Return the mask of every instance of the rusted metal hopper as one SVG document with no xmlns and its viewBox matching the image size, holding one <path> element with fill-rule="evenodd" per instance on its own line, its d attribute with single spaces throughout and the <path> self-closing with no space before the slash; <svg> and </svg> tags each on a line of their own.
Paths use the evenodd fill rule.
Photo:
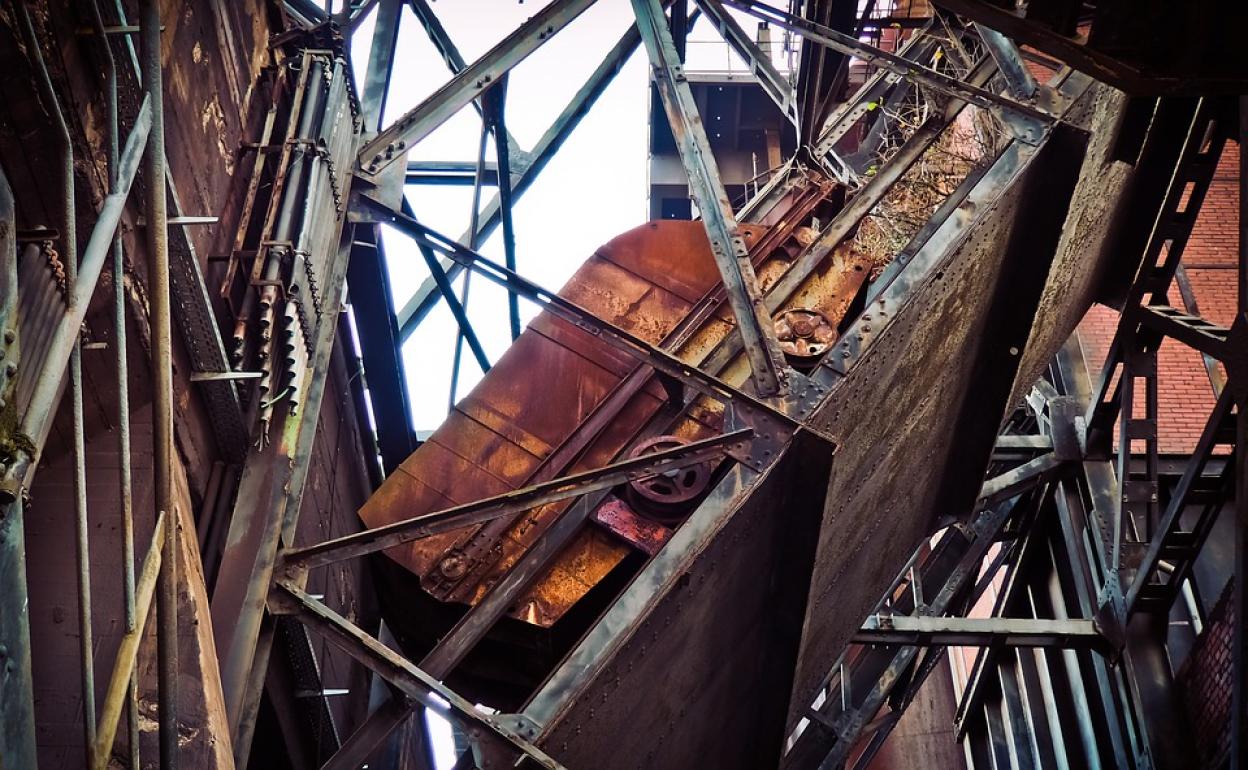
<svg viewBox="0 0 1248 770">
<path fill-rule="evenodd" d="M 544 313 L 536 319 L 468 396 L 462 399 L 437 431 L 392 474 L 359 514 L 372 527 L 604 465 L 638 441 L 647 425 L 668 401 L 657 377 L 628 378 L 638 364 L 565 321 Z M 696 363 L 732 331 L 731 313 L 716 294 L 720 280 L 702 224 L 686 220 L 647 223 L 615 238 L 590 257 L 559 293 L 612 324 Z M 635 489 L 607 500 L 594 517 L 595 525 L 583 531 L 510 615 L 537 626 L 549 627 L 632 552 L 652 553 L 710 483 L 710 468 L 680 480 L 681 492 Z M 514 520 L 505 519 L 416 541 L 386 554 L 419 577 L 422 590 L 442 601 L 473 605 L 568 502 L 540 507 Z M 762 218 L 767 223 L 741 226 L 765 284 L 780 274 L 778 268 L 812 238 L 809 230 L 798 226 L 834 189 L 829 183 L 813 181 L 799 187 Z M 821 318 L 840 320 L 866 272 L 859 266 L 845 266 L 820 296 L 803 300 L 821 306 Z M 668 442 L 704 439 L 722 431 L 722 412 L 697 403 L 675 425 Z"/>
</svg>

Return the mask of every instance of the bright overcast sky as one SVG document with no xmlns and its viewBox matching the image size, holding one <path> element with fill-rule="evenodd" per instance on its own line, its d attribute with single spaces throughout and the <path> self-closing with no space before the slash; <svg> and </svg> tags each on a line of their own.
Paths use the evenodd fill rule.
<svg viewBox="0 0 1248 770">
<path fill-rule="evenodd" d="M 518 271 L 542 286 L 558 289 L 595 249 L 616 235 L 644 222 L 647 216 L 647 70 L 644 51 L 640 47 L 514 208 Z M 506 115 L 507 127 L 521 147 L 528 151 L 634 20 L 630 0 L 600 0 L 512 71 L 508 86 Z M 445 304 L 440 302 L 403 347 L 415 429 L 426 431 L 439 426 L 447 411 L 455 323 Z M 430 4 L 467 62 L 473 62 L 547 3 L 530 0 L 438 0 Z M 410 10 L 404 10 L 384 123 L 413 107 L 448 80 L 449 72 Z M 469 227 L 471 186 L 409 186 L 407 195 L 422 223 L 457 239 Z M 505 291 L 478 277 L 472 281 L 468 313 L 491 361 L 496 361 L 509 344 Z M 410 159 L 475 161 L 481 121 L 474 110 L 467 107 L 414 148 Z M 385 236 L 395 307 L 400 309 L 429 273 L 412 242 L 394 231 Z M 689 69 L 728 69 L 730 58 L 726 46 L 707 23 L 696 25 L 689 48 Z M 354 37 L 355 72 L 364 73 L 373 30 L 371 17 L 362 24 Z M 458 394 L 462 398 L 482 377 L 473 357 L 465 345 Z M 488 257 L 503 262 L 500 227 L 480 250 Z M 522 322 L 536 314 L 536 306 L 521 300 Z M 495 192 L 487 186 L 483 193 L 483 207 Z M 747 17 L 739 17 L 747 30 L 757 25 Z"/>
</svg>

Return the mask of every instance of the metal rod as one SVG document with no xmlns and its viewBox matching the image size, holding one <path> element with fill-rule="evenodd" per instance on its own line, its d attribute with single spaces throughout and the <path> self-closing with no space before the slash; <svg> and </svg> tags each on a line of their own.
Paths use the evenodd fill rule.
<svg viewBox="0 0 1248 770">
<path fill-rule="evenodd" d="M 686 467 L 720 457 L 735 444 L 743 447 L 754 433 L 747 428 L 663 451 L 644 455 L 528 487 L 396 522 L 314 545 L 287 551 L 283 560 L 286 566 L 309 569 L 383 550 L 438 533 L 486 521 L 521 510 L 525 510 L 615 486 L 626 481 L 648 478 L 670 470 Z"/>
<path fill-rule="evenodd" d="M 492 129 L 494 133 L 498 168 L 498 188 L 502 218 L 505 264 L 509 270 L 517 271 L 515 235 L 513 225 L 513 205 L 510 151 L 508 144 L 505 118 L 506 96 L 508 79 L 504 77 L 490 92 L 491 97 L 485 101 L 492 102 Z M 521 332 L 518 298 L 514 292 L 507 292 L 510 333 L 513 341 L 518 338 Z M 479 213 L 474 202 L 472 229 L 475 238 L 479 221 Z"/>
<path fill-rule="evenodd" d="M 56 325 L 28 405 L 18 431 L 36 448 L 41 447 L 51 425 L 65 369 L 89 303 L 111 247 L 112 240 L 148 139 L 151 122 L 150 99 L 144 99 L 121 157 L 118 191 L 106 197 L 83 254 L 77 283 L 73 291 L 75 299 L 63 320 Z M 18 457 L 8 465 L 0 484 L 0 501 L 11 501 L 19 495 L 33 469 L 38 452 L 31 456 L 19 448 Z"/>
<path fill-rule="evenodd" d="M 169 522 L 157 584 L 158 698 L 160 765 L 165 770 L 172 770 L 178 766 L 178 622 L 177 589 L 178 517 L 174 507 L 172 482 L 173 440 L 171 307 L 165 172 L 164 122 L 160 31 L 161 13 L 158 0 L 140 0 L 140 14 L 143 85 L 150 99 L 152 112 L 151 136 L 145 156 L 147 235 L 151 304 L 154 446 L 154 497 L 157 517 L 164 512 Z"/>
<path fill-rule="evenodd" d="M 26 580 L 22 501 L 18 499 L 0 507 L 0 598 L 0 667 L 5 681 L 4 692 L 0 694 L 0 767 L 35 767 L 37 763 L 29 632 L 29 601 Z M 14 352 L 9 346 L 15 339 L 11 334 L 17 323 L 17 287 L 16 210 L 12 191 L 4 172 L 0 170 L 0 277 L 3 282 L 3 299 L 0 303 L 0 327 L 4 332 L 3 354 L 8 367 L 15 367 Z M 13 379 L 6 371 L 0 377 L 0 400 L 13 390 Z"/>
<path fill-rule="evenodd" d="M 471 336 L 473 344 L 472 348 L 483 373 L 489 371 L 489 363 L 476 337 L 467 314 L 471 280 L 471 272 L 464 276 L 458 303 L 460 312 L 454 313 L 457 323 L 448 399 L 448 412 L 455 408 L 464 341 L 466 336 Z M 480 210 L 480 204 L 490 120 L 483 118 L 479 139 L 471 202 L 468 247 L 476 251 L 479 244 L 477 235 Z M 443 293 L 452 308 L 456 302 L 452 293 Z M 435 260 L 429 264 L 431 273 L 441 268 Z"/>
<path fill-rule="evenodd" d="M 89 535 L 86 484 L 84 424 L 82 392 L 81 347 L 75 332 L 69 360 L 72 425 L 72 445 L 75 524 L 75 547 L 78 600 L 80 683 L 83 708 L 84 747 L 88 766 L 93 764 L 96 729 Z M 28 55 L 34 63 L 41 97 L 52 120 L 61 158 L 61 235 L 67 284 L 70 288 L 69 312 L 77 311 L 77 272 L 78 264 L 73 146 L 68 127 L 42 53 L 42 49 L 25 3 L 19 3 L 19 7 Z"/>
<path fill-rule="evenodd" d="M 116 232 L 112 243 L 114 303 L 113 345 L 116 362 L 118 393 L 118 424 L 119 502 L 121 514 L 123 605 L 125 629 L 127 634 L 135 632 L 136 628 L 132 478 L 130 448 L 129 388 L 126 329 L 125 267 L 123 246 L 120 234 Z M 117 70 L 110 40 L 105 30 L 98 0 L 92 0 L 92 18 L 105 58 L 109 172 L 109 194 L 118 193 L 120 167 L 120 135 Z M 130 765 L 134 768 L 140 767 L 139 724 L 137 693 L 137 671 L 132 668 L 125 694 Z M 104 747 L 104 756 L 111 752 L 112 740 L 103 741 L 97 731 L 97 738 Z M 100 720 L 106 720 L 108 711 L 107 699 Z M 97 763 L 102 752 L 97 749 Z"/>
<path fill-rule="evenodd" d="M 145 558 L 137 590 L 137 613 L 133 627 L 127 629 L 120 642 L 113 670 L 105 696 L 94 754 L 94 770 L 105 770 L 108 766 L 114 740 L 123 707 L 128 709 L 133 700 L 132 691 L 136 675 L 138 649 L 143 637 L 152 602 L 158 572 L 162 561 L 161 550 L 166 537 L 166 528 L 169 518 L 162 512 L 157 519 L 151 543 Z M 132 756 L 139 751 L 136 745 L 131 750 Z"/>
</svg>

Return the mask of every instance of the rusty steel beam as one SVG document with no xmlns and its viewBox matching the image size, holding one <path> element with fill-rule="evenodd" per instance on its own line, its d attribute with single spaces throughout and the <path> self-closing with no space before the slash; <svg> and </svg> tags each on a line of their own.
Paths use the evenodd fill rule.
<svg viewBox="0 0 1248 770">
<path fill-rule="evenodd" d="M 173 497 L 174 440 L 173 429 L 173 365 L 170 266 L 167 221 L 166 168 L 161 49 L 161 11 L 157 0 L 142 0 L 140 10 L 143 83 L 152 105 L 152 129 L 145 156 L 145 175 L 147 180 L 146 225 L 151 302 L 153 401 L 154 502 L 156 515 L 176 516 Z M 178 627 L 177 562 L 179 534 L 177 525 L 168 527 L 157 580 L 158 706 L 160 765 L 165 770 L 177 767 L 179 749 L 178 710 Z"/>
<path fill-rule="evenodd" d="M 754 432 L 749 429 L 742 429 L 672 449 L 622 461 L 602 468 L 571 475 L 522 489 L 345 536 L 315 545 L 286 551 L 282 560 L 286 568 L 309 569 L 379 551 L 434 534 L 452 530 L 599 490 L 722 457 L 729 450 L 744 448 Z"/>
<path fill-rule="evenodd" d="M 787 391 L 790 377 L 787 364 L 778 341 L 771 316 L 764 304 L 750 257 L 725 191 L 690 88 L 686 79 L 661 7 L 658 0 L 632 0 L 637 25 L 651 61 L 653 79 L 663 103 L 689 182 L 690 193 L 696 202 L 709 239 L 712 254 L 719 269 L 752 372 L 752 381 L 758 394 L 765 397 L 782 395 Z"/>
<path fill-rule="evenodd" d="M 1041 128 L 1053 122 L 1053 115 L 1035 107 L 975 86 L 970 86 L 953 77 L 915 63 L 898 54 L 890 53 L 863 43 L 852 36 L 796 16 L 756 0 L 721 0 L 726 4 L 786 29 L 808 40 L 858 58 L 869 64 L 881 67 L 934 90 L 969 102 L 1004 117 L 1016 117 L 1023 120 L 1026 137 L 1034 142 Z"/>
</svg>

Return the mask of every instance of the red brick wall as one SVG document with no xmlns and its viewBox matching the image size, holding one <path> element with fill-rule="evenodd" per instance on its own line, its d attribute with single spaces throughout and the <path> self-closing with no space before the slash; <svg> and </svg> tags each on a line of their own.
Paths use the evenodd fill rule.
<svg viewBox="0 0 1248 770">
<path fill-rule="evenodd" d="M 1234 315 L 1236 302 L 1235 272 L 1238 244 L 1238 174 L 1239 146 L 1228 142 L 1181 261 L 1191 282 L 1200 316 L 1229 327 Z M 1162 453 L 1189 453 L 1194 446 L 1213 406 L 1213 392 L 1200 355 L 1186 346 L 1171 340 L 1163 343 L 1159 353 L 1160 410 L 1159 415 L 1159 446 Z M 1089 363 L 1099 369 L 1117 324 L 1118 313 L 1099 304 L 1090 311 L 1080 327 Z M 1182 300 L 1176 287 L 1171 288 L 1170 303 L 1182 308 Z"/>
<path fill-rule="evenodd" d="M 1233 620 L 1232 584 L 1228 583 L 1227 587 L 1210 616 L 1207 626 L 1177 678 L 1181 700 L 1195 734 L 1192 741 L 1198 754 L 1198 768 L 1220 767 L 1229 753 L 1230 735 L 1229 726 L 1232 666 L 1231 655 Z"/>
</svg>

